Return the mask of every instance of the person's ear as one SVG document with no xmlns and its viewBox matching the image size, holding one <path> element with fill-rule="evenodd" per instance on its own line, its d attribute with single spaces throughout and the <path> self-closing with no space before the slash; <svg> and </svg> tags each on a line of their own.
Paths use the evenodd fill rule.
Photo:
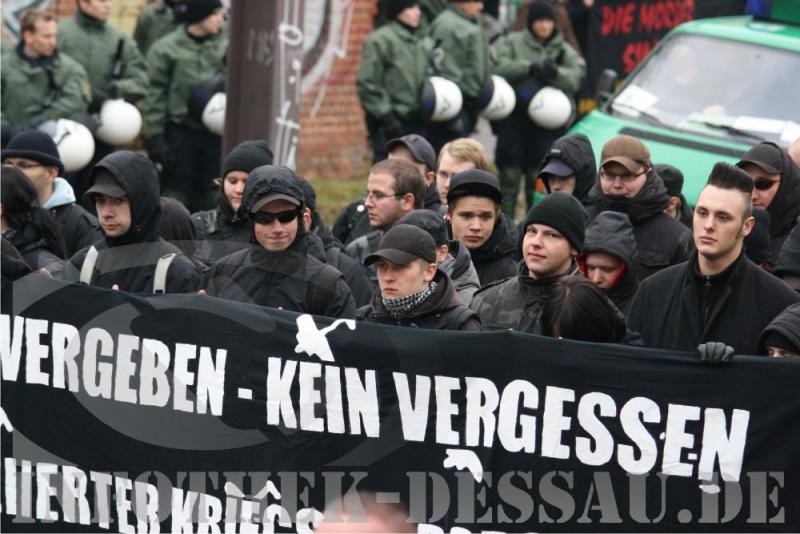
<svg viewBox="0 0 800 534">
<path fill-rule="evenodd" d="M 407 193 L 402 196 L 400 200 L 403 211 L 413 211 L 415 208 L 415 198 L 413 193 Z"/>
<path fill-rule="evenodd" d="M 433 171 L 429 171 L 424 177 L 426 185 L 426 187 L 430 187 L 434 182 L 436 178 L 436 173 Z"/>
<path fill-rule="evenodd" d="M 303 209 L 302 215 L 304 227 L 306 231 L 311 231 L 312 221 L 311 210 L 307 207 Z"/>
<path fill-rule="evenodd" d="M 425 283 L 430 282 L 433 280 L 438 269 L 437 264 L 431 263 L 427 265 L 424 276 Z"/>
<path fill-rule="evenodd" d="M 438 247 L 437 248 L 437 262 L 441 262 L 444 261 L 449 253 L 449 245 L 445 244 Z"/>
<path fill-rule="evenodd" d="M 755 218 L 753 216 L 749 216 L 743 223 L 741 233 L 742 231 L 742 237 L 745 237 L 750 234 L 754 226 L 755 222 Z"/>
</svg>

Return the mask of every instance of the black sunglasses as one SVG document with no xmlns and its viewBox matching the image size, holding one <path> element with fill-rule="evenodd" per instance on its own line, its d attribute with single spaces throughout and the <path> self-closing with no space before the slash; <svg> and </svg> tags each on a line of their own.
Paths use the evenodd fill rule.
<svg viewBox="0 0 800 534">
<path fill-rule="evenodd" d="M 294 209 L 275 213 L 260 211 L 256 212 L 253 217 L 255 223 L 267 225 L 272 224 L 277 219 L 280 223 L 285 224 L 289 223 L 297 218 L 299 214 L 298 210 Z"/>
<path fill-rule="evenodd" d="M 768 190 L 774 186 L 774 184 L 778 182 L 777 180 L 773 181 L 774 180 L 755 180 L 753 183 L 755 189 L 762 191 Z"/>
</svg>

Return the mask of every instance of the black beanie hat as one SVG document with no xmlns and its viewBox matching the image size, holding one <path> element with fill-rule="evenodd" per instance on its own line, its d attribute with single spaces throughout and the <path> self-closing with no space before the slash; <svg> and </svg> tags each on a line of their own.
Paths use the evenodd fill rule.
<svg viewBox="0 0 800 534">
<path fill-rule="evenodd" d="M 418 227 L 426 231 L 434 240 L 437 247 L 448 243 L 448 234 L 447 223 L 443 216 L 430 210 L 424 209 L 415 210 L 401 218 L 397 223 L 410 225 Z"/>
<path fill-rule="evenodd" d="M 419 4 L 419 0 L 388 0 L 386 10 L 387 19 L 394 19 L 404 10 L 415 5 Z"/>
<path fill-rule="evenodd" d="M 503 196 L 499 180 L 496 176 L 488 172 L 477 169 L 471 169 L 457 173 L 452 179 L 447 195 L 448 204 L 452 205 L 454 199 L 464 196 L 473 196 L 486 197 L 490 198 L 500 205 L 502 202 Z"/>
<path fill-rule="evenodd" d="M 555 20 L 555 12 L 551 3 L 546 0 L 536 0 L 528 6 L 528 27 L 536 20 L 543 19 L 550 19 Z"/>
<path fill-rule="evenodd" d="M 64 170 L 56 144 L 50 136 L 39 130 L 23 130 L 10 139 L 7 145 L 2 151 L 2 160 L 13 157 L 28 159 L 47 166 L 57 167 L 59 176 L 63 176 Z"/>
<path fill-rule="evenodd" d="M 531 224 L 541 224 L 552 227 L 563 235 L 578 252 L 583 249 L 587 214 L 580 202 L 570 194 L 557 192 L 548 195 L 543 199 L 534 205 L 528 213 L 525 220 L 525 227 Z"/>
<path fill-rule="evenodd" d="M 267 142 L 262 140 L 247 140 L 236 146 L 229 154 L 224 162 L 222 176 L 225 177 L 230 171 L 242 171 L 249 174 L 254 169 L 263 165 L 271 165 L 273 162 L 273 154 Z"/>
<path fill-rule="evenodd" d="M 211 15 L 215 10 L 223 8 L 222 2 L 219 0 L 187 0 L 182 18 L 183 22 L 190 24 L 199 22 Z"/>
</svg>

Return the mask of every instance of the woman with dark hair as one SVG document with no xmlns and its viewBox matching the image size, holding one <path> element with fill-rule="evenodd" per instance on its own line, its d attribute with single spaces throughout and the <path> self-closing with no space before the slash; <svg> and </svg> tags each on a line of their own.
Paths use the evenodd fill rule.
<svg viewBox="0 0 800 534">
<path fill-rule="evenodd" d="M 554 283 L 544 307 L 542 318 L 542 334 L 547 336 L 593 342 L 617 343 L 626 341 L 626 322 L 622 314 L 594 283 L 580 276 L 566 276 Z"/>
<path fill-rule="evenodd" d="M 64 248 L 63 240 L 57 225 L 50 213 L 38 204 L 36 188 L 25 175 L 17 167 L 2 164 L 2 174 L 0 180 L 0 227 L 3 236 L 18 250 L 29 267 L 34 270 L 60 263 L 64 256 Z"/>
</svg>

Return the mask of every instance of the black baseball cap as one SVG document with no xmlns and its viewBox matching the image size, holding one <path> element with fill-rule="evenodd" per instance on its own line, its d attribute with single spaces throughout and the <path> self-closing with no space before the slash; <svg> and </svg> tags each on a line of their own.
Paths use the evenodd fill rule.
<svg viewBox="0 0 800 534">
<path fill-rule="evenodd" d="M 566 177 L 575 175 L 575 170 L 561 160 L 554 158 L 552 158 L 540 172 L 540 175 L 548 174 L 560 177 Z"/>
<path fill-rule="evenodd" d="M 436 246 L 432 237 L 425 231 L 418 227 L 406 224 L 397 224 L 384 234 L 379 243 L 378 250 L 365 258 L 364 264 L 368 266 L 381 259 L 385 259 L 397 265 L 405 265 L 417 259 L 422 259 L 430 263 L 437 263 Z"/>
<path fill-rule="evenodd" d="M 411 212 L 398 221 L 398 224 L 406 224 L 418 227 L 427 232 L 433 238 L 436 245 L 440 246 L 448 243 L 448 233 L 447 222 L 442 215 L 427 209 L 419 209 Z"/>
<path fill-rule="evenodd" d="M 496 176 L 488 172 L 477 169 L 470 169 L 457 174 L 452 178 L 447 195 L 448 204 L 452 204 L 454 199 L 464 196 L 472 196 L 487 197 L 492 199 L 499 204 L 502 203 L 503 196 L 499 180 Z"/>
<path fill-rule="evenodd" d="M 743 164 L 750 163 L 759 167 L 769 174 L 782 174 L 783 170 L 783 158 L 781 149 L 775 144 L 767 142 L 763 142 L 753 147 L 743 155 L 741 160 L 736 165 L 741 168 Z"/>
<path fill-rule="evenodd" d="M 654 167 L 657 175 L 660 176 L 667 190 L 668 196 L 681 196 L 684 182 L 684 174 L 677 168 L 668 164 L 655 164 Z"/>
<path fill-rule="evenodd" d="M 96 194 L 101 194 L 113 198 L 121 198 L 127 196 L 127 192 L 123 189 L 115 178 L 112 173 L 103 168 L 98 168 L 94 173 L 94 184 L 83 194 L 90 198 Z"/>
<path fill-rule="evenodd" d="M 417 161 L 426 165 L 430 171 L 436 169 L 436 154 L 431 144 L 423 137 L 417 134 L 409 134 L 399 138 L 391 139 L 386 143 L 384 148 L 387 153 L 399 146 L 406 146 L 413 156 Z"/>
</svg>

